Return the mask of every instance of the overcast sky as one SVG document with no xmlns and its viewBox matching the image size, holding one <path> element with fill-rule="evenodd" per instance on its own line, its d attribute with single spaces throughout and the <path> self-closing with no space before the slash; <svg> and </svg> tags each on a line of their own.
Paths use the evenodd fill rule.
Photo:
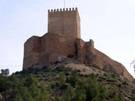
<svg viewBox="0 0 135 101">
<path fill-rule="evenodd" d="M 130 67 L 130 63 L 135 59 L 135 25 L 135 0 L 65 0 L 65 7 L 75 7 L 77 6 L 79 10 L 81 19 L 81 35 L 84 40 L 87 41 L 92 38 L 95 42 L 95 47 L 99 50 L 105 53 L 112 58 L 120 62 L 127 68 L 130 73 L 135 74 L 133 73 L 133 69 L 134 68 Z M 39 36 L 44 35 L 47 31 L 47 10 L 53 8 L 63 8 L 64 6 L 64 0 L 0 0 L 0 67 L 3 68 L 9 68 L 11 72 L 14 72 L 22 69 L 23 57 L 23 45 L 26 40 L 30 37 L 34 35 L 38 35 Z"/>
</svg>

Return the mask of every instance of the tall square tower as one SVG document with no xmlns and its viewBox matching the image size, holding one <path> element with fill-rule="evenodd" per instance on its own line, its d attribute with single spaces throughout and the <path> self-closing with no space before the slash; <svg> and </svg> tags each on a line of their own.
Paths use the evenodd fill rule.
<svg viewBox="0 0 135 101">
<path fill-rule="evenodd" d="M 77 8 L 65 8 L 67 9 L 63 8 L 65 9 L 58 9 L 48 10 L 48 33 L 55 34 L 53 33 L 58 34 L 64 35 L 67 39 L 77 39 L 79 38 L 80 40 L 80 18 L 79 13 Z"/>
</svg>

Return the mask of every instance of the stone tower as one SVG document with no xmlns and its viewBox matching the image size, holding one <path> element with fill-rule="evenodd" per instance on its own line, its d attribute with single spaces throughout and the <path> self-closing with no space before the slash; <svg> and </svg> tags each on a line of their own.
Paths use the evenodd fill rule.
<svg viewBox="0 0 135 101">
<path fill-rule="evenodd" d="M 66 38 L 71 39 L 76 39 L 76 38 L 80 39 L 80 17 L 78 11 L 78 9 L 76 8 L 65 8 L 67 9 L 63 8 L 65 9 L 60 9 L 48 10 L 48 32 L 53 34 L 54 33 L 61 34 L 65 36 Z"/>
<path fill-rule="evenodd" d="M 80 39 L 80 18 L 79 13 L 77 8 L 65 8 L 61 9 L 54 9 L 48 10 L 48 31 L 46 34 L 41 37 L 34 36 L 30 38 L 25 42 L 24 47 L 24 55 L 23 68 L 26 69 L 30 68 L 36 65 L 43 67 L 45 65 L 47 65 L 55 63 L 57 61 L 67 57 L 76 57 L 77 52 L 76 51 L 76 40 L 79 39 Z"/>
</svg>

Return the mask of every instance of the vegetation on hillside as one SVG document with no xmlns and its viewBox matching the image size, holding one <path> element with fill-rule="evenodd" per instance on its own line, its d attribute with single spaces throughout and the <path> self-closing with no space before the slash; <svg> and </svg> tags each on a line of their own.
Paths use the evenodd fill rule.
<svg viewBox="0 0 135 101">
<path fill-rule="evenodd" d="M 32 69 L 34 70 L 32 70 L 19 72 L 12 75 L 8 77 L 0 76 L 0 101 L 135 101 L 135 88 L 132 87 L 126 80 L 122 79 L 117 75 L 115 74 L 106 73 L 103 75 L 104 76 L 91 74 L 86 76 L 82 75 L 80 75 L 79 71 L 73 71 L 63 66 L 59 66 L 61 67 L 53 68 L 46 68 L 39 70 Z"/>
</svg>

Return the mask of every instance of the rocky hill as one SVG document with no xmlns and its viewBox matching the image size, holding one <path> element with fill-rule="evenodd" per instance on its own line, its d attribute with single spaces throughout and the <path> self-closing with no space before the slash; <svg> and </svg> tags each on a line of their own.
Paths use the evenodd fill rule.
<svg viewBox="0 0 135 101">
<path fill-rule="evenodd" d="M 68 62 L 70 63 L 58 63 L 49 67 L 45 67 L 41 69 L 35 69 L 31 68 L 31 69 L 26 71 L 18 72 L 8 77 L 6 77 L 0 76 L 0 101 L 135 101 L 135 83 L 127 80 L 124 77 L 112 72 L 107 72 L 103 70 L 96 66 L 80 64 L 72 62 L 73 63 Z"/>
</svg>

